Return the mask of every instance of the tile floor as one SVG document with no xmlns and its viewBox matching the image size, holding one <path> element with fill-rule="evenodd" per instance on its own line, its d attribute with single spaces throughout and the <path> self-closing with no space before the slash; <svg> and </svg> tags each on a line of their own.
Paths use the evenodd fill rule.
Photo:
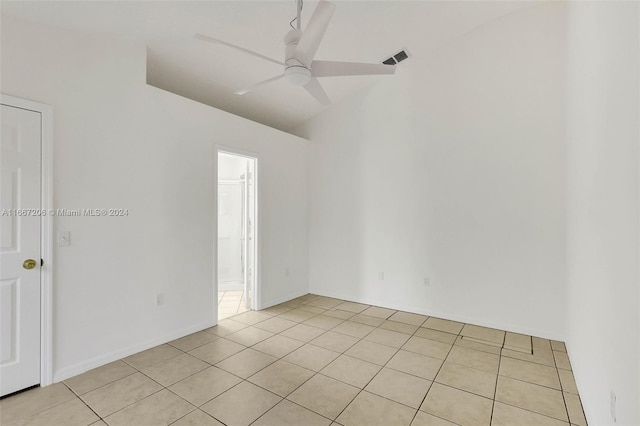
<svg viewBox="0 0 640 426">
<path fill-rule="evenodd" d="M 250 310 L 245 306 L 244 291 L 227 291 L 225 292 L 218 292 L 218 316 L 219 320 L 227 318 L 240 313 Z"/>
<path fill-rule="evenodd" d="M 0 401 L 0 425 L 10 425 L 210 425 L 383 426 L 470 425 L 586 425 L 566 349 L 563 343 L 414 314 L 311 295 L 307 295 L 259 312 L 249 311 L 221 321 L 219 325 L 131 356 L 48 387 L 31 390 Z"/>
</svg>

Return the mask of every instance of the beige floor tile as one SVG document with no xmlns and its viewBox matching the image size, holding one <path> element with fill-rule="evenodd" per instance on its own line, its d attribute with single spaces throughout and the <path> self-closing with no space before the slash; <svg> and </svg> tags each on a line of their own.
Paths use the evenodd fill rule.
<svg viewBox="0 0 640 426">
<path fill-rule="evenodd" d="M 183 352 L 167 344 L 163 344 L 135 354 L 125 358 L 122 360 L 138 370 L 149 367 L 182 354 Z"/>
<path fill-rule="evenodd" d="M 244 346 L 226 339 L 227 338 L 222 338 L 197 348 L 188 353 L 210 364 L 215 364 L 245 349 Z"/>
<path fill-rule="evenodd" d="M 393 369 L 417 376 L 429 380 L 433 380 L 444 362 L 442 360 L 419 354 L 402 350 L 399 350 L 386 366 Z"/>
<path fill-rule="evenodd" d="M 323 314 L 326 310 L 326 309 L 315 306 L 314 306 L 307 304 L 303 304 L 298 307 L 298 309 L 305 311 L 307 311 L 316 315 L 318 315 Z"/>
<path fill-rule="evenodd" d="M 259 312 L 267 314 L 276 316 L 289 311 L 293 309 L 290 307 L 285 306 L 281 305 L 277 305 L 259 311 Z"/>
<path fill-rule="evenodd" d="M 170 426 L 226 426 L 204 412 L 198 409 L 191 412 L 174 423 Z"/>
<path fill-rule="evenodd" d="M 387 330 L 378 328 L 379 329 L 374 330 L 366 336 L 365 335 L 364 340 L 370 341 L 392 347 L 399 348 L 401 347 L 409 340 L 410 336 L 406 334 L 394 331 Z"/>
<path fill-rule="evenodd" d="M 253 325 L 262 321 L 269 320 L 272 316 L 261 312 L 253 311 L 247 311 L 247 312 L 234 316 L 232 320 L 239 322 L 249 325 Z"/>
<path fill-rule="evenodd" d="M 242 426 L 248 425 L 258 418 L 282 400 L 280 397 L 266 390 L 245 381 L 217 397 L 200 408 L 227 425 Z"/>
<path fill-rule="evenodd" d="M 442 319 L 433 317 L 429 317 L 422 326 L 428 328 L 436 330 L 453 334 L 459 334 L 462 329 L 464 325 L 463 323 Z"/>
<path fill-rule="evenodd" d="M 560 382 L 558 376 L 558 370 L 552 367 L 545 366 L 541 364 L 533 363 L 505 357 L 503 357 L 500 364 L 500 375 L 523 381 L 557 389 L 560 389 Z"/>
<path fill-rule="evenodd" d="M 384 308 L 373 306 L 372 306 L 362 311 L 362 314 L 375 317 L 381 318 L 386 320 L 396 312 L 395 310 Z"/>
<path fill-rule="evenodd" d="M 325 297 L 320 296 L 320 297 L 315 298 L 308 302 L 308 306 L 309 305 L 327 309 L 333 308 L 345 302 L 342 300 Z"/>
<path fill-rule="evenodd" d="M 23 424 L 31 426 L 51 426 L 55 425 L 74 426 L 85 426 L 100 420 L 98 416 L 79 399 L 76 398 L 40 412 L 28 418 Z M 11 423 L 3 423 L 1 424 L 9 426 Z"/>
<path fill-rule="evenodd" d="M 456 335 L 436 330 L 431 329 L 429 328 L 421 327 L 415 332 L 415 336 L 437 341 L 449 344 L 453 344 L 458 336 Z"/>
<path fill-rule="evenodd" d="M 168 390 L 164 389 L 119 411 L 105 418 L 106 423 L 112 426 L 151 425 L 169 425 L 196 408 Z"/>
<path fill-rule="evenodd" d="M 341 324 L 333 328 L 332 331 L 340 333 L 349 335 L 353 337 L 362 338 L 368 334 L 375 329 L 375 327 L 355 322 L 350 321 L 346 321 Z"/>
<path fill-rule="evenodd" d="M 344 353 L 347 355 L 352 356 L 375 364 L 382 365 L 386 364 L 393 356 L 397 351 L 397 349 L 392 347 L 369 341 L 361 340 Z"/>
<path fill-rule="evenodd" d="M 308 342 L 312 340 L 322 334 L 326 332 L 326 330 L 319 328 L 303 324 L 299 324 L 295 326 L 286 330 L 279 335 L 291 338 L 304 342 Z"/>
<path fill-rule="evenodd" d="M 141 370 L 145 374 L 157 382 L 166 387 L 209 367 L 209 364 L 191 355 L 185 353 L 176 357 L 152 366 Z"/>
<path fill-rule="evenodd" d="M 461 336 L 458 336 L 454 344 L 456 346 L 458 346 L 498 355 L 500 355 L 502 350 L 501 348 L 494 345 L 491 345 L 480 343 L 471 339 L 466 339 Z M 520 356 L 525 356 L 529 355 L 521 352 L 514 352 Z"/>
<path fill-rule="evenodd" d="M 98 421 L 91 424 L 90 426 L 109 426 L 102 420 L 98 420 Z"/>
<path fill-rule="evenodd" d="M 136 370 L 122 361 L 116 361 L 94 369 L 93 369 L 64 381 L 67 386 L 77 394 L 81 395 L 95 389 L 136 372 Z"/>
<path fill-rule="evenodd" d="M 404 345 L 402 349 L 413 352 L 444 360 L 447 356 L 452 346 L 453 345 L 413 336 Z"/>
<path fill-rule="evenodd" d="M 323 375 L 317 374 L 307 381 L 287 398 L 288 399 L 300 405 L 328 418 L 335 419 L 354 398 L 360 390 L 355 387 Z M 324 397 L 318 399 L 318 395 L 323 395 Z"/>
<path fill-rule="evenodd" d="M 127 406 L 145 398 L 161 390 L 162 386 L 139 372 L 125 377 L 100 388 L 83 395 L 82 398 L 86 404 L 90 406 L 100 417 L 105 417 Z"/>
<path fill-rule="evenodd" d="M 262 322 L 256 324 L 254 327 L 273 333 L 279 333 L 298 324 L 297 322 L 291 321 L 278 317 L 274 317 L 269 319 Z"/>
<path fill-rule="evenodd" d="M 550 341 L 552 349 L 552 350 L 562 352 L 567 352 L 566 346 L 564 342 L 553 340 Z"/>
<path fill-rule="evenodd" d="M 558 369 L 557 372 L 559 376 L 560 381 L 563 392 L 573 393 L 574 394 L 578 394 L 578 391 L 574 376 L 572 372 L 568 370 Z"/>
<path fill-rule="evenodd" d="M 284 360 L 314 371 L 318 372 L 341 354 L 313 345 L 307 344 L 302 346 L 283 358 Z"/>
<path fill-rule="evenodd" d="M 394 331 L 411 335 L 417 331 L 420 327 L 408 324 L 389 320 L 387 320 L 380 324 L 379 328 L 382 329 Z"/>
<path fill-rule="evenodd" d="M 489 425 L 491 420 L 492 404 L 492 400 L 477 395 L 436 383 L 433 383 L 420 409 L 428 413 L 453 422 L 463 426 L 470 425 Z"/>
<path fill-rule="evenodd" d="M 334 332 L 333 331 L 329 331 L 319 336 L 310 342 L 312 344 L 318 346 L 337 352 L 343 352 L 347 350 L 355 344 L 358 340 L 357 338 L 343 334 Z"/>
<path fill-rule="evenodd" d="M 456 426 L 456 424 L 443 419 L 424 412 L 419 410 L 410 426 Z"/>
<path fill-rule="evenodd" d="M 417 326 L 421 325 L 427 320 L 428 316 L 408 312 L 398 311 L 389 317 L 389 320 Z"/>
<path fill-rule="evenodd" d="M 22 419 L 49 408 L 67 401 L 75 399 L 75 395 L 62 382 L 45 387 L 38 387 L 4 399 L 0 400 L 0 425 L 17 423 Z"/>
<path fill-rule="evenodd" d="M 320 373 L 359 388 L 364 388 L 378 372 L 382 368 L 375 364 L 345 355 L 341 355 L 327 366 Z"/>
<path fill-rule="evenodd" d="M 496 392 L 496 400 L 504 403 L 522 408 L 564 421 L 568 421 L 567 413 L 561 392 L 553 389 L 521 381 L 502 376 L 499 376 Z"/>
<path fill-rule="evenodd" d="M 362 314 L 358 314 L 347 320 L 374 327 L 377 327 L 383 323 L 386 319 L 373 316 Z"/>
<path fill-rule="evenodd" d="M 343 320 L 329 316 L 323 315 L 319 315 L 304 322 L 304 324 L 312 326 L 326 330 L 329 330 L 333 328 L 343 322 Z"/>
<path fill-rule="evenodd" d="M 274 363 L 250 377 L 249 381 L 276 394 L 285 397 L 291 393 L 303 383 L 316 373 L 312 371 L 286 361 L 281 360 Z"/>
<path fill-rule="evenodd" d="M 200 406 L 241 382 L 241 379 L 227 372 L 216 367 L 210 367 L 170 386 L 169 389 L 185 400 L 196 406 Z"/>
<path fill-rule="evenodd" d="M 498 355 L 458 346 L 456 345 L 451 350 L 446 360 L 452 362 L 470 367 L 491 373 L 496 374 L 498 373 L 500 358 Z"/>
<path fill-rule="evenodd" d="M 307 320 L 317 315 L 317 314 L 311 312 L 296 308 L 296 309 L 291 310 L 282 314 L 278 315 L 278 318 L 281 318 L 296 322 L 302 322 Z"/>
<path fill-rule="evenodd" d="M 487 342 L 498 345 L 502 347 L 505 337 L 505 331 L 484 327 L 474 325 L 470 324 L 465 324 L 460 333 L 460 335 L 468 338 L 472 338 L 481 342 Z"/>
<path fill-rule="evenodd" d="M 212 327 L 205 330 L 204 331 L 215 334 L 220 337 L 223 337 L 227 335 L 235 332 L 247 327 L 247 324 L 242 323 L 231 319 L 226 319 L 219 322 L 217 326 Z"/>
<path fill-rule="evenodd" d="M 200 332 L 194 333 L 176 340 L 169 342 L 169 344 L 183 351 L 187 352 L 191 350 L 215 340 L 219 337 L 207 332 L 202 331 Z"/>
<path fill-rule="evenodd" d="M 332 421 L 287 400 L 283 400 L 252 424 L 252 426 L 329 426 Z"/>
<path fill-rule="evenodd" d="M 250 348 L 233 355 L 215 365 L 216 366 L 235 375 L 246 379 L 260 370 L 271 364 L 277 360 L 277 358 Z"/>
<path fill-rule="evenodd" d="M 522 352 L 506 349 L 502 349 L 501 353 L 503 357 L 506 357 L 544 365 L 555 368 L 555 363 L 553 355 L 551 351 L 547 352 L 541 351 L 537 351 L 534 347 L 533 351 L 535 352 L 532 354 L 527 354 Z"/>
<path fill-rule="evenodd" d="M 583 408 L 579 396 L 574 394 L 565 393 L 563 394 L 565 401 L 570 421 L 572 425 L 583 426 L 588 426 L 585 418 Z"/>
<path fill-rule="evenodd" d="M 532 353 L 532 345 L 531 336 L 515 333 L 510 332 L 506 332 L 505 339 L 503 347 L 510 350 L 519 351 L 527 353 Z"/>
<path fill-rule="evenodd" d="M 566 352 L 553 351 L 556 366 L 559 369 L 571 370 L 571 367 L 570 362 L 568 356 Z"/>
<path fill-rule="evenodd" d="M 383 368 L 366 387 L 365 390 L 378 395 L 417 409 L 419 408 L 424 398 L 432 383 L 431 381 L 388 368 Z"/>
<path fill-rule="evenodd" d="M 332 317 L 344 320 L 346 320 L 356 315 L 356 313 L 335 309 L 337 310 L 327 310 L 323 315 Z"/>
<path fill-rule="evenodd" d="M 259 350 L 259 351 L 275 357 L 280 358 L 292 352 L 303 345 L 304 343 L 300 341 L 282 336 L 278 334 L 263 341 L 253 346 L 252 349 Z"/>
<path fill-rule="evenodd" d="M 372 426 L 406 426 L 410 425 L 416 410 L 365 391 L 362 391 L 337 419 L 337 421 L 346 426 L 359 426 L 363 425 Z"/>
<path fill-rule="evenodd" d="M 248 347 L 258 343 L 274 335 L 273 333 L 251 326 L 228 335 L 225 338 Z"/>
<path fill-rule="evenodd" d="M 569 424 L 553 418 L 505 404 L 499 402 L 495 402 L 492 418 L 491 426 L 568 426 Z"/>
<path fill-rule="evenodd" d="M 335 309 L 351 312 L 356 313 L 360 313 L 370 307 L 370 305 L 366 305 L 358 303 L 350 302 L 345 302 L 336 306 Z"/>
<path fill-rule="evenodd" d="M 435 382 L 443 384 L 488 398 L 493 399 L 496 385 L 497 375 L 458 364 L 446 360 L 436 377 Z"/>
</svg>

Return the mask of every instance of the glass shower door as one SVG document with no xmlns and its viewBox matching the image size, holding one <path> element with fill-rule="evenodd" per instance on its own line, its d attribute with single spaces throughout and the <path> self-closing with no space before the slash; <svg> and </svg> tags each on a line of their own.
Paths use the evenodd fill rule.
<svg viewBox="0 0 640 426">
<path fill-rule="evenodd" d="M 245 250 L 244 243 L 245 235 L 244 212 L 245 206 L 244 181 L 219 181 L 218 190 L 218 282 L 230 285 L 237 285 L 237 290 L 244 290 L 245 277 L 244 262 Z"/>
</svg>

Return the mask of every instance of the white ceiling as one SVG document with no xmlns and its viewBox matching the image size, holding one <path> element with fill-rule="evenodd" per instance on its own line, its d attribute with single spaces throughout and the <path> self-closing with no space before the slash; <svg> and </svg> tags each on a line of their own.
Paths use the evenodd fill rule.
<svg viewBox="0 0 640 426">
<path fill-rule="evenodd" d="M 235 95 L 234 91 L 284 72 L 280 66 L 228 48 L 194 39 L 194 33 L 201 33 L 230 42 L 279 60 L 284 56 L 283 37 L 290 28 L 289 22 L 295 15 L 295 0 L 261 1 L 1 1 L 2 14 L 70 29 L 108 34 L 114 37 L 142 41 L 148 45 L 148 83 L 286 132 L 324 109 L 303 88 L 291 87 L 284 79 L 243 96 Z M 532 2 L 500 1 L 492 2 L 470 1 L 335 1 L 336 10 L 315 59 L 376 63 L 406 47 L 414 57 L 427 55 L 430 50 L 437 48 L 483 24 L 514 11 L 531 6 Z M 395 76 L 333 77 L 320 79 L 332 102 L 336 103 L 366 89 L 381 79 Z M 306 0 L 303 12 L 303 30 L 318 1 Z M 399 66 L 399 72 L 418 63 L 411 58 Z"/>
</svg>

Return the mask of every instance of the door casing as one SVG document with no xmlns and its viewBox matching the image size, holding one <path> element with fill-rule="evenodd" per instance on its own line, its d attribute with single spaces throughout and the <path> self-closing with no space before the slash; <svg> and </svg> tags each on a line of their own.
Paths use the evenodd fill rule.
<svg viewBox="0 0 640 426">
<path fill-rule="evenodd" d="M 53 319 L 53 213 L 41 216 L 40 255 L 44 263 L 41 268 L 40 279 L 41 302 L 40 313 L 41 330 L 40 335 L 41 343 L 40 364 L 40 386 L 46 386 L 51 384 L 53 380 Z M 45 104 L 0 93 L 0 104 L 37 112 L 41 114 L 41 209 L 46 209 L 48 213 L 53 210 L 53 108 Z"/>
</svg>

